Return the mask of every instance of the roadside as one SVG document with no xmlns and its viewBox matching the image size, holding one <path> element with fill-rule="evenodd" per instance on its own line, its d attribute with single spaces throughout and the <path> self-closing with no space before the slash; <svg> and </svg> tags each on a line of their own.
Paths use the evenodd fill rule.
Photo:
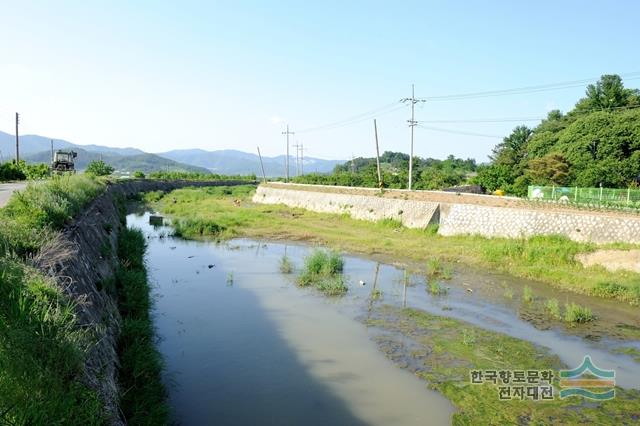
<svg viewBox="0 0 640 426">
<path fill-rule="evenodd" d="M 9 200 L 14 192 L 24 189 L 28 184 L 28 182 L 14 182 L 10 183 L 4 183 L 0 184 L 0 208 L 4 206 Z"/>
</svg>

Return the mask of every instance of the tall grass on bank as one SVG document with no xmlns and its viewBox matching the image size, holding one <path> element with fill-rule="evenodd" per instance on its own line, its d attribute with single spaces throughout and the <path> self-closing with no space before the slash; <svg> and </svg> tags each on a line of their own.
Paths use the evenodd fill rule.
<svg viewBox="0 0 640 426">
<path fill-rule="evenodd" d="M 343 278 L 342 273 L 344 265 L 344 261 L 338 253 L 321 249 L 315 249 L 312 253 L 305 258 L 303 270 L 297 279 L 300 286 L 313 286 L 327 295 L 340 295 L 345 293 L 348 289 Z"/>
<path fill-rule="evenodd" d="M 101 403 L 96 393 L 82 383 L 84 352 L 91 343 L 91 335 L 77 326 L 73 307 L 54 284 L 17 260 L 5 257 L 0 259 L 0 424 L 14 425 L 47 424 L 65 424 L 78 425 L 101 424 L 105 421 Z"/>
<path fill-rule="evenodd" d="M 31 184 L 24 190 L 14 194 L 5 207 L 0 210 L 0 424 L 100 424 L 105 422 L 101 399 L 84 382 L 83 367 L 86 353 L 94 339 L 90 328 L 82 329 L 77 325 L 74 306 L 53 282 L 28 265 L 27 256 L 36 254 L 72 216 L 76 214 L 104 189 L 104 183 L 85 176 L 78 175 L 55 177 L 49 181 Z"/>
<path fill-rule="evenodd" d="M 55 230 L 61 229 L 67 221 L 80 212 L 86 205 L 97 197 L 104 189 L 105 185 L 103 181 L 83 175 L 67 175 L 55 177 L 45 183 L 32 183 L 24 190 L 14 193 L 5 207 L 0 210 L 0 255 L 12 251 L 20 256 L 36 252 Z"/>
<path fill-rule="evenodd" d="M 119 381 L 121 389 L 120 407 L 128 424 L 148 424 L 159 425 L 168 423 L 169 411 L 166 401 L 166 392 L 162 382 L 161 375 L 163 365 L 161 356 L 155 347 L 155 336 L 150 311 L 152 303 L 144 260 L 146 243 L 141 230 L 127 229 L 120 234 L 118 242 L 118 254 L 121 264 L 116 275 L 116 285 L 119 309 L 122 317 L 122 326 L 118 346 L 120 360 Z"/>
</svg>

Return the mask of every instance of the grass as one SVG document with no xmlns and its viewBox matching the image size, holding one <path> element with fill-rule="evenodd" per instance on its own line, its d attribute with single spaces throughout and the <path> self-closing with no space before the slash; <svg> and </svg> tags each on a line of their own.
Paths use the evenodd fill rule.
<svg viewBox="0 0 640 426">
<path fill-rule="evenodd" d="M 519 400 L 499 401 L 498 388 L 492 384 L 474 385 L 470 383 L 470 369 L 488 370 L 554 370 L 556 374 L 559 369 L 566 368 L 556 356 L 552 355 L 545 349 L 528 342 L 499 333 L 485 330 L 459 320 L 430 314 L 414 309 L 402 309 L 389 306 L 381 306 L 367 323 L 390 332 L 402 341 L 410 339 L 417 344 L 405 355 L 414 359 L 409 361 L 396 355 L 394 359 L 404 365 L 418 363 L 417 375 L 450 400 L 457 410 L 452 419 L 453 425 L 507 424 L 634 424 L 640 408 L 640 392 L 636 390 L 624 390 L 617 387 L 615 399 L 601 402 L 593 401 L 586 402 L 576 397 L 546 401 Z"/>
<path fill-rule="evenodd" d="M 151 305 L 150 288 L 144 263 L 144 254 L 147 247 L 142 231 L 134 229 L 125 229 L 118 237 L 118 255 L 121 263 L 116 275 L 116 284 L 119 308 L 122 318 L 121 334 L 118 343 L 118 351 L 120 360 L 119 383 L 121 387 L 120 408 L 128 424 L 168 424 L 169 410 L 166 401 L 166 393 L 161 379 L 162 359 L 155 345 L 155 335 L 150 314 Z"/>
<path fill-rule="evenodd" d="M 613 352 L 618 353 L 625 354 L 631 356 L 635 362 L 640 363 L 640 349 L 633 347 L 621 347 L 613 350 Z"/>
<path fill-rule="evenodd" d="M 529 303 L 533 301 L 534 297 L 533 298 L 533 293 L 530 287 L 526 285 L 525 285 L 523 289 L 523 292 L 522 299 L 525 303 Z"/>
<path fill-rule="evenodd" d="M 574 323 L 584 323 L 589 322 L 595 320 L 595 316 L 593 315 L 591 311 L 588 307 L 584 307 L 574 303 L 566 303 L 565 306 L 565 311 L 564 318 L 565 322 Z"/>
<path fill-rule="evenodd" d="M 554 298 L 555 299 L 550 299 L 546 301 L 545 306 L 545 307 L 547 311 L 550 315 L 553 318 L 557 320 L 561 320 L 562 316 L 560 310 L 560 306 L 558 300 Z"/>
<path fill-rule="evenodd" d="M 433 295 L 444 295 L 448 293 L 448 289 L 435 280 L 430 280 L 428 283 L 427 288 L 428 292 Z"/>
<path fill-rule="evenodd" d="M 293 263 L 292 263 L 290 258 L 285 255 L 281 258 L 280 262 L 279 267 L 281 273 L 285 274 L 289 274 L 293 273 L 294 269 Z"/>
<path fill-rule="evenodd" d="M 5 207 L 0 210 L 0 424 L 102 424 L 107 421 L 99 396 L 85 384 L 83 368 L 86 354 L 94 341 L 91 327 L 81 328 L 77 323 L 75 306 L 54 282 L 31 267 L 29 258 L 37 253 L 43 245 L 54 239 L 56 233 L 71 218 L 103 191 L 105 184 L 101 181 L 80 175 L 56 177 L 46 182 L 30 184 L 26 189 L 13 195 Z"/>
<path fill-rule="evenodd" d="M 18 260 L 0 257 L 0 424 L 101 424 L 105 422 L 102 411 L 102 405 L 96 393 L 82 383 L 84 354 L 92 342 L 89 331 L 80 329 L 76 324 L 74 307 L 52 282 Z"/>
<path fill-rule="evenodd" d="M 343 215 L 324 214 L 278 205 L 252 204 L 250 199 L 254 192 L 254 186 L 226 187 L 226 194 L 223 187 L 209 188 L 183 188 L 164 195 L 154 206 L 178 221 L 191 220 L 196 226 L 184 227 L 182 237 L 195 238 L 206 236 L 205 230 L 214 223 L 215 238 L 243 237 L 302 240 L 330 246 L 339 249 L 371 255 L 383 255 L 421 263 L 428 259 L 434 258 L 441 262 L 460 262 L 464 264 L 496 270 L 513 276 L 538 280 L 559 288 L 583 294 L 620 300 L 633 305 L 640 305 L 640 274 L 629 272 L 610 272 L 598 267 L 586 269 L 574 259 L 577 253 L 595 251 L 596 245 L 575 242 L 556 236 L 541 236 L 525 239 L 486 238 L 478 236 L 459 236 L 445 237 L 418 229 L 410 229 L 392 224 L 355 220 Z M 242 200 L 239 205 L 234 200 Z"/>
<path fill-rule="evenodd" d="M 322 292 L 328 295 L 340 295 L 345 293 L 348 289 L 343 278 L 342 273 L 344 265 L 344 261 L 338 253 L 321 249 L 314 249 L 312 253 L 305 257 L 303 269 L 298 278 L 298 284 L 303 287 L 308 286 L 313 286 Z"/>
<path fill-rule="evenodd" d="M 53 231 L 62 228 L 67 221 L 77 214 L 90 202 L 104 190 L 105 184 L 100 180 L 83 175 L 65 175 L 53 178 L 45 183 L 33 183 L 29 185 L 22 191 L 14 193 L 10 200 L 0 211 L 0 222 L 4 225 L 0 227 L 0 254 L 12 252 L 22 256 L 35 253 L 50 238 Z"/>
</svg>

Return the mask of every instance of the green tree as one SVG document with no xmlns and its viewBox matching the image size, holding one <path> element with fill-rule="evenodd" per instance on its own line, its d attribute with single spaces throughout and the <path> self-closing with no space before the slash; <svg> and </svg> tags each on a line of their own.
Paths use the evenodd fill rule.
<svg viewBox="0 0 640 426">
<path fill-rule="evenodd" d="M 563 155 L 558 153 L 550 153 L 543 157 L 531 159 L 528 164 L 528 168 L 527 173 L 530 177 L 530 181 L 534 184 L 543 185 L 567 185 L 569 178 L 569 165 Z"/>
<path fill-rule="evenodd" d="M 576 112 L 587 110 L 609 110 L 627 106 L 638 105 L 640 98 L 640 92 L 636 89 L 626 89 L 620 76 L 614 74 L 612 75 L 603 75 L 597 83 L 588 85 L 586 91 L 586 97 L 580 100 L 576 106 Z"/>
<path fill-rule="evenodd" d="M 114 172 L 114 168 L 101 160 L 96 160 L 89 163 L 87 167 L 85 172 L 92 175 L 97 176 L 108 176 Z"/>
</svg>

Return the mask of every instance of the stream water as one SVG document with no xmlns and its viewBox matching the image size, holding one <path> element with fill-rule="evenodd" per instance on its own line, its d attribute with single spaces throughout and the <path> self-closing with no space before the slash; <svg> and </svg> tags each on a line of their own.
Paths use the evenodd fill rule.
<svg viewBox="0 0 640 426">
<path fill-rule="evenodd" d="M 611 352 L 613 342 L 602 336 L 591 340 L 555 327 L 536 327 L 508 300 L 498 300 L 488 289 L 505 277 L 457 270 L 447 297 L 431 297 L 418 277 L 408 275 L 399 267 L 355 256 L 345 256 L 345 272 L 349 282 L 349 294 L 339 298 L 324 297 L 311 289 L 301 289 L 292 284 L 293 277 L 279 273 L 279 261 L 285 253 L 297 267 L 312 247 L 241 239 L 223 243 L 188 241 L 170 236 L 171 228 L 149 226 L 149 213 L 127 216 L 128 225 L 142 229 L 148 238 L 147 263 L 154 288 L 154 321 L 160 338 L 159 349 L 164 357 L 171 404 L 176 420 L 182 424 L 226 424 L 389 425 L 449 424 L 453 408 L 447 399 L 427 388 L 425 382 L 393 364 L 379 351 L 361 317 L 369 302 L 373 281 L 383 293 L 383 303 L 418 308 L 432 313 L 454 317 L 548 347 L 572 368 L 588 353 L 599 367 L 616 370 L 618 386 L 640 388 L 639 366 L 628 356 Z M 622 308 L 622 315 L 634 320 L 635 311 Z"/>
</svg>

